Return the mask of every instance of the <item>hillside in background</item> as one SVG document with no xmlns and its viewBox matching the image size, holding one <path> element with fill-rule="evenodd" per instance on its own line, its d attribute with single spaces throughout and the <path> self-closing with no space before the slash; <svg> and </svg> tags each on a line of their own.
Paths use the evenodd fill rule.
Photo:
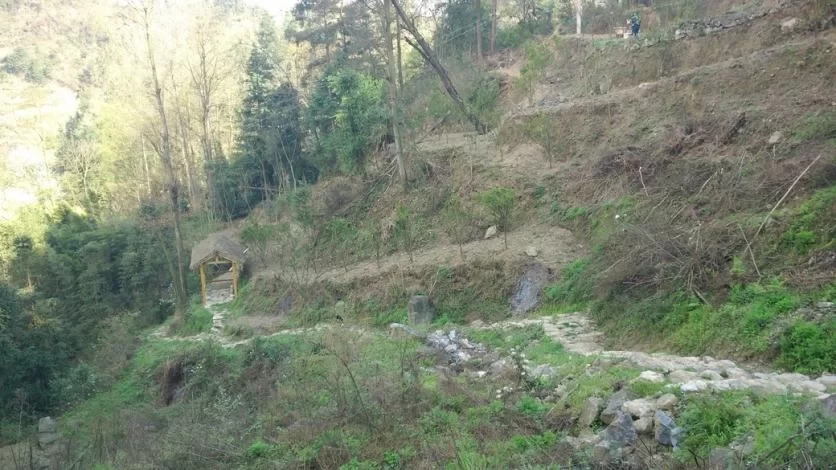
<svg viewBox="0 0 836 470">
<path fill-rule="evenodd" d="M 453 0 L 437 3 L 303 1 L 279 23 L 261 10 L 236 1 L 114 2 L 56 1 L 0 3 L 0 158 L 0 468 L 300 468 L 351 469 L 625 468 L 646 469 L 828 468 L 836 464 L 836 283 L 836 85 L 836 5 L 830 0 L 485 1 Z M 230 286 L 236 270 L 193 248 L 208 237 L 221 258 L 247 257 L 240 286 Z M 620 36 L 626 21 L 641 19 L 639 37 Z"/>
</svg>

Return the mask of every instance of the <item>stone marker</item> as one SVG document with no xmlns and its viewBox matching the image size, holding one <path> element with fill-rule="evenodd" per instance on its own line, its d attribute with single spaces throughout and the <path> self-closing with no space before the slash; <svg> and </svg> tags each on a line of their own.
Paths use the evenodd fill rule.
<svg viewBox="0 0 836 470">
<path fill-rule="evenodd" d="M 434 320 L 435 314 L 435 310 L 429 297 L 425 295 L 415 295 L 409 300 L 408 307 L 408 320 L 411 325 L 428 324 Z"/>
</svg>

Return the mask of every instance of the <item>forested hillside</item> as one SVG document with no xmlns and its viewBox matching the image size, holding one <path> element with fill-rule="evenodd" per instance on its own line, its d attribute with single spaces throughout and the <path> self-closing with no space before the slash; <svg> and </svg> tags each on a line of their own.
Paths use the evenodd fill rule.
<svg viewBox="0 0 836 470">
<path fill-rule="evenodd" d="M 836 464 L 836 283 L 836 102 L 836 4 L 831 0 L 441 0 L 304 0 L 267 11 L 244 0 L 0 0 L 0 400 L 0 469 L 263 468 L 383 469 L 398 468 L 828 468 Z"/>
</svg>

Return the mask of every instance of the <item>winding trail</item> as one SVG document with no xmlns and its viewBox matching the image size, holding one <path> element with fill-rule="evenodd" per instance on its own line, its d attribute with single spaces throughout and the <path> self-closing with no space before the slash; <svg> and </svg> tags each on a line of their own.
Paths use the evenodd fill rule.
<svg viewBox="0 0 836 470">
<path fill-rule="evenodd" d="M 836 375 L 825 374 L 815 379 L 801 374 L 750 370 L 732 361 L 705 356 L 699 357 L 635 351 L 606 350 L 603 346 L 603 335 L 584 312 L 548 317 L 510 320 L 489 325 L 483 328 L 505 328 L 540 325 L 551 339 L 562 344 L 567 352 L 598 357 L 611 363 L 626 362 L 646 370 L 639 376 L 646 380 L 677 385 L 683 392 L 749 390 L 765 393 L 807 393 L 821 398 L 836 391 Z M 581 256 L 584 249 L 567 230 L 545 225 L 528 225 L 508 234 L 509 247 L 505 249 L 501 235 L 492 239 L 475 241 L 464 246 L 466 258 L 460 258 L 458 245 L 442 244 L 415 251 L 413 263 L 405 252 L 388 256 L 379 260 L 366 260 L 349 265 L 347 270 L 337 266 L 317 275 L 303 275 L 308 281 L 325 280 L 342 283 L 374 278 L 398 270 L 444 265 L 454 266 L 479 260 L 510 260 L 524 258 L 527 247 L 535 247 L 539 253 L 537 260 L 550 267 L 557 268 Z M 817 41 L 836 43 L 836 33 L 832 30 L 818 36 L 787 42 L 743 56 L 694 68 L 656 81 L 616 90 L 604 95 L 559 102 L 547 100 L 540 105 L 521 107 L 506 118 L 513 120 L 540 113 L 559 113 L 581 108 L 636 99 L 688 78 L 742 65 L 759 63 L 786 51 L 810 45 Z M 562 166 L 549 170 L 543 168 L 542 152 L 536 145 L 524 144 L 505 152 L 497 146 L 493 134 L 479 136 L 469 133 L 449 133 L 425 138 L 418 144 L 420 152 L 429 154 L 454 150 L 475 164 L 492 170 L 511 171 L 529 176 L 561 171 Z M 249 343 L 254 338 L 236 339 L 224 335 L 226 304 L 232 297 L 228 291 L 218 290 L 207 295 L 207 306 L 213 317 L 211 331 L 188 337 L 168 337 L 162 328 L 152 334 L 156 339 L 176 341 L 218 341 L 225 349 Z M 263 337 L 311 333 L 338 326 L 331 324 L 321 324 L 314 327 L 282 330 Z M 384 335 L 385 332 L 355 326 L 339 325 L 359 335 Z M 281 267 L 269 267 L 255 273 L 254 278 L 270 278 L 281 274 Z"/>
<path fill-rule="evenodd" d="M 626 361 L 646 370 L 640 377 L 653 382 L 668 382 L 679 386 L 683 392 L 742 390 L 746 389 L 766 393 L 782 393 L 797 392 L 808 393 L 822 398 L 836 391 L 836 375 L 825 374 L 816 379 L 797 373 L 760 372 L 750 371 L 730 360 L 718 359 L 707 356 L 700 357 L 630 351 L 605 350 L 602 345 L 603 334 L 595 329 L 593 322 L 582 312 L 556 316 L 506 321 L 491 325 L 486 328 L 498 328 L 521 327 L 529 325 L 541 325 L 548 336 L 553 340 L 560 343 L 568 352 Z"/>
</svg>

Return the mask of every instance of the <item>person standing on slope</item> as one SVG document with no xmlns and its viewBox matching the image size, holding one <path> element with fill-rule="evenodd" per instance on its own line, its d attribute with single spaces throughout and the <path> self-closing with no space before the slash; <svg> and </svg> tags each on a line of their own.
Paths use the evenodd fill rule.
<svg viewBox="0 0 836 470">
<path fill-rule="evenodd" d="M 635 13 L 634 12 L 629 21 L 629 22 L 631 26 L 632 35 L 633 37 L 637 37 L 639 33 L 641 24 L 641 20 L 639 16 Z"/>
</svg>

